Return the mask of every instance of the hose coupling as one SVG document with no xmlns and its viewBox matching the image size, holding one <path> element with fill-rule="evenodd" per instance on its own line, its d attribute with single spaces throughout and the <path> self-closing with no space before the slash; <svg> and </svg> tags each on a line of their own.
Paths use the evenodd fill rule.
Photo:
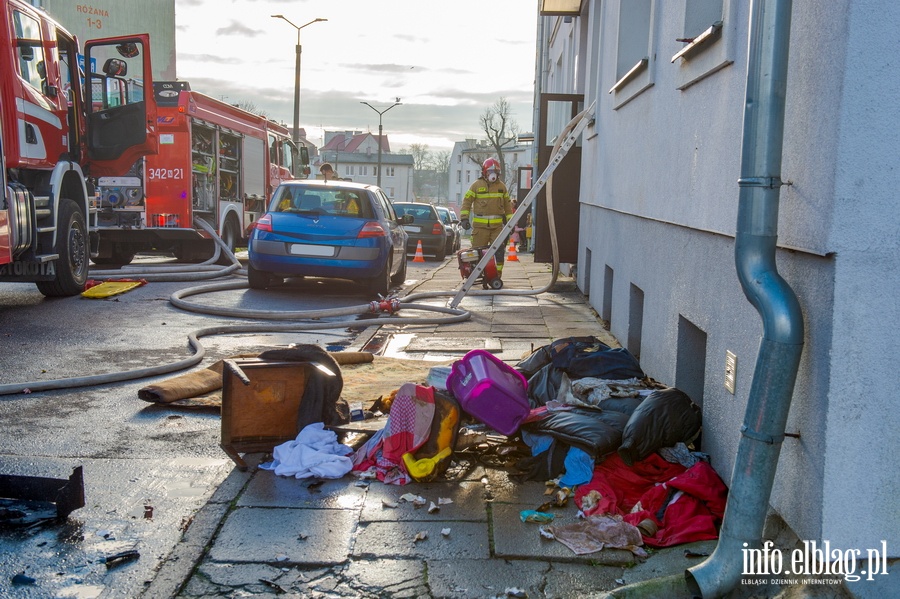
<svg viewBox="0 0 900 599">
<path fill-rule="evenodd" d="M 381 300 L 369 302 L 369 312 L 372 313 L 385 312 L 392 314 L 400 310 L 400 300 L 397 298 L 382 298 Z"/>
</svg>

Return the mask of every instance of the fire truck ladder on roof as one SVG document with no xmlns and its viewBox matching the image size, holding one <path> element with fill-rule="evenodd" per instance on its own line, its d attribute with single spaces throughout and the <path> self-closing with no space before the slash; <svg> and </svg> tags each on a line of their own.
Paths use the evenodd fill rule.
<svg viewBox="0 0 900 599">
<path fill-rule="evenodd" d="M 537 195 L 543 187 L 592 119 L 595 105 L 595 101 L 584 112 L 579 115 L 580 119 L 565 138 L 557 151 L 551 158 L 547 166 L 520 204 L 512 217 L 505 225 L 463 284 L 450 303 L 450 308 L 456 308 L 480 276 L 488 263 L 500 246 L 504 244 L 506 239 L 519 219 L 529 210 Z M 551 230 L 551 235 L 556 234 Z"/>
</svg>

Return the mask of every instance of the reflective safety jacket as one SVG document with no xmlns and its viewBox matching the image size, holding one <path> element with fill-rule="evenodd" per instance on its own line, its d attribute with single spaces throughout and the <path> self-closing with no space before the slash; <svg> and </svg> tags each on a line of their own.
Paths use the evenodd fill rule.
<svg viewBox="0 0 900 599">
<path fill-rule="evenodd" d="M 491 183 L 482 178 L 478 178 L 465 194 L 460 214 L 461 219 L 469 219 L 473 227 L 485 227 L 490 228 L 501 227 L 514 215 L 508 191 L 505 184 L 501 180 Z"/>
</svg>

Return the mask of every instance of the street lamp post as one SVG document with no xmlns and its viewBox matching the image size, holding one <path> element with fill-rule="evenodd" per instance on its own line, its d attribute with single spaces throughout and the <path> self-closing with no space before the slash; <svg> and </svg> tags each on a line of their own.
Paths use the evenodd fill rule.
<svg viewBox="0 0 900 599">
<path fill-rule="evenodd" d="M 282 14 L 271 15 L 272 18 L 278 18 L 285 21 L 296 29 L 297 33 L 295 68 L 294 107 L 294 113 L 292 138 L 296 145 L 299 141 L 299 119 L 300 107 L 299 103 L 300 93 L 300 81 L 302 48 L 300 42 L 300 30 L 314 23 L 318 22 L 327 21 L 327 19 L 321 18 L 317 18 L 301 26 L 297 26 Z"/>
<path fill-rule="evenodd" d="M 381 111 L 380 111 L 367 102 L 363 101 L 360 103 L 364 104 L 375 111 L 379 116 L 378 139 L 377 170 L 377 186 L 381 188 L 381 175 L 382 167 L 381 169 L 382 157 L 382 133 L 383 135 L 382 118 L 383 114 L 394 107 L 402 104 L 397 97 L 397 102 Z"/>
</svg>

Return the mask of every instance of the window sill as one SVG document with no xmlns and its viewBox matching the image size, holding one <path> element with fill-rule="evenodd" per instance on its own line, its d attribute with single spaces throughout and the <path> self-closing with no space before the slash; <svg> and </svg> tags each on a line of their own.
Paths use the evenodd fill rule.
<svg viewBox="0 0 900 599">
<path fill-rule="evenodd" d="M 690 42 L 672 57 L 671 62 L 673 63 L 680 58 L 687 58 L 696 51 L 700 49 L 703 45 L 720 37 L 723 25 L 723 21 L 717 21 Z"/>
<path fill-rule="evenodd" d="M 621 78 L 612 86 L 608 93 L 611 94 L 618 91 L 623 88 L 626 84 L 632 80 L 639 74 L 647 69 L 650 60 L 646 57 L 641 59 Z"/>
</svg>

